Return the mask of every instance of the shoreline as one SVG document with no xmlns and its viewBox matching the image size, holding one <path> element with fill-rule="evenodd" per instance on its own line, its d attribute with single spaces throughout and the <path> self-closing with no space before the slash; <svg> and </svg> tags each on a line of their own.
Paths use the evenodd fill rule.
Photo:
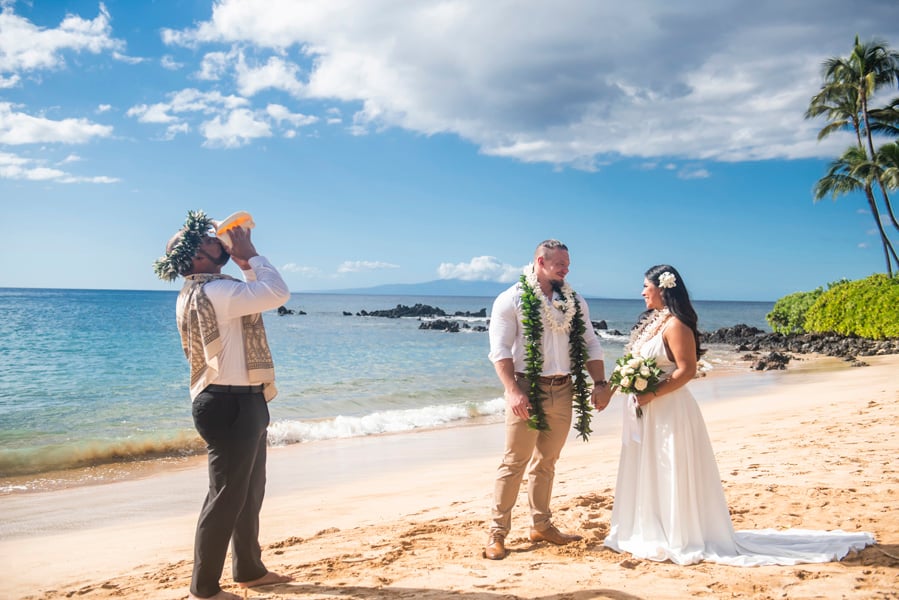
<svg viewBox="0 0 899 600">
<path fill-rule="evenodd" d="M 205 448 L 201 438 L 192 429 L 190 434 L 178 434 L 182 444 L 180 449 L 161 454 L 155 450 L 147 458 L 139 455 L 101 460 L 97 463 L 67 468 L 59 468 L 0 477 L 0 499 L 6 496 L 46 492 L 81 487 L 91 487 L 143 478 L 169 471 L 187 468 L 198 460 L 205 462 Z M 762 374 L 753 372 L 748 364 L 735 350 L 719 345 L 715 350 L 712 370 L 697 378 L 696 382 L 714 380 L 718 382 L 714 389 L 703 397 L 701 387 L 697 396 L 698 401 L 727 399 L 727 390 L 765 386 L 769 380 Z M 277 449 L 359 439 L 373 439 L 471 427 L 502 422 L 502 413 L 481 415 L 430 427 L 420 427 L 392 432 L 373 433 L 278 444 L 269 443 L 270 452 Z M 614 403 L 603 415 L 593 412 L 593 424 L 607 422 L 610 412 L 619 410 Z M 160 445 L 172 447 L 170 441 L 161 440 Z M 620 420 L 620 412 L 615 412 L 614 421 Z M 497 397 L 502 396 L 501 388 L 497 386 Z M 812 360 L 824 360 L 823 356 Z M 327 422 L 335 418 L 320 420 Z M 147 447 L 154 445 L 149 441 Z M 278 422 L 272 424 L 277 428 Z"/>
<path fill-rule="evenodd" d="M 521 496 L 514 512 L 508 559 L 490 562 L 480 557 L 494 475 L 502 450 L 502 424 L 496 423 L 271 448 L 261 541 L 269 568 L 295 575 L 295 583 L 252 592 L 251 598 L 287 599 L 309 594 L 316 598 L 442 598 L 452 595 L 470 600 L 510 598 L 676 598 L 686 596 L 758 598 L 803 597 L 890 598 L 899 590 L 899 560 L 883 553 L 899 556 L 899 473 L 892 463 L 899 443 L 891 441 L 899 416 L 898 355 L 868 358 L 872 366 L 856 369 L 837 359 L 815 358 L 801 361 L 786 371 L 707 377 L 691 384 L 707 422 L 736 528 L 794 527 L 872 531 L 880 543 L 838 563 L 745 569 L 703 563 L 690 568 L 633 559 L 601 547 L 612 505 L 620 439 L 620 396 L 612 401 L 615 408 L 597 416 L 589 443 L 570 437 L 558 466 L 553 506 L 558 526 L 584 534 L 585 541 L 561 548 L 527 542 L 526 498 Z M 122 597 L 185 598 L 191 566 L 193 529 L 205 489 L 205 459 L 196 456 L 194 463 L 128 481 L 0 497 L 3 531 L 0 547 L 9 571 L 4 592 L 14 598 L 54 598 L 69 595 L 103 600 Z M 227 567 L 222 586 L 233 591 Z"/>
<path fill-rule="evenodd" d="M 73 450 L 82 463 L 75 466 L 57 466 L 17 473 L 0 474 L 0 498 L 10 495 L 29 494 L 85 486 L 93 486 L 141 478 L 170 469 L 179 469 L 200 457 L 205 457 L 205 449 L 202 439 L 191 429 L 159 439 L 147 438 L 141 441 L 127 440 L 104 445 L 93 442 Z M 270 443 L 270 449 L 320 443 L 335 440 L 370 438 L 418 433 L 425 431 L 477 426 L 481 424 L 502 421 L 502 413 L 495 414 L 491 410 L 479 415 L 431 426 L 424 426 L 392 431 L 282 443 Z M 719 344 L 714 348 L 713 369 L 698 379 L 743 378 L 736 386 L 763 385 L 758 374 L 753 375 L 748 362 L 733 348 Z M 272 427 L 276 430 L 285 423 L 293 422 L 290 418 L 277 418 L 277 404 L 275 404 Z M 502 397 L 501 387 L 497 384 L 495 400 L 481 400 L 482 409 Z M 305 421 L 311 424 L 332 422 L 343 417 L 338 416 Z M 594 412 L 594 422 L 602 418 Z M 756 382 L 748 381 L 749 377 L 757 378 Z"/>
</svg>

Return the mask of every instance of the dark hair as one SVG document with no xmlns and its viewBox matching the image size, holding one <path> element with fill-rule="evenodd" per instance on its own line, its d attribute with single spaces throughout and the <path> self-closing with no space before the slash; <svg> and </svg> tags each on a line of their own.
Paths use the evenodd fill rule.
<svg viewBox="0 0 899 600">
<path fill-rule="evenodd" d="M 688 291 L 680 274 L 673 266 L 663 264 L 654 266 L 646 271 L 645 278 L 659 288 L 663 301 L 673 315 L 689 327 L 693 333 L 695 339 L 697 359 L 705 352 L 700 347 L 700 335 L 698 329 L 698 316 L 691 303 Z M 674 276 L 674 286 L 666 287 L 660 285 L 660 277 L 666 273 Z"/>
</svg>

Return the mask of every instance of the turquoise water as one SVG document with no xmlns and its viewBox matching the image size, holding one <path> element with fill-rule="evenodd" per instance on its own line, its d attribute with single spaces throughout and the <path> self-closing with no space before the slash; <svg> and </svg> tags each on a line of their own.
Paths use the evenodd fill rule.
<svg viewBox="0 0 899 600">
<path fill-rule="evenodd" d="M 0 290 L 0 477 L 160 456 L 177 456 L 199 451 L 200 446 L 191 421 L 186 366 L 174 320 L 175 292 L 14 289 Z M 355 313 L 423 303 L 442 308 L 447 312 L 490 310 L 494 298 L 294 294 L 287 307 L 308 313 L 282 316 L 267 312 L 265 320 L 276 365 L 279 395 L 271 404 L 272 424 L 268 433 L 274 445 L 464 424 L 474 419 L 499 418 L 503 409 L 502 392 L 488 359 L 487 333 L 464 330 L 458 334 L 419 329 L 419 320 L 360 317 Z M 767 329 L 763 316 L 772 309 L 771 302 L 696 302 L 703 331 L 743 323 Z M 589 299 L 592 320 L 605 320 L 610 328 L 626 332 L 643 309 L 643 300 Z M 603 335 L 608 365 L 622 352 L 624 337 Z M 485 325 L 485 319 L 467 319 L 470 326 Z"/>
</svg>

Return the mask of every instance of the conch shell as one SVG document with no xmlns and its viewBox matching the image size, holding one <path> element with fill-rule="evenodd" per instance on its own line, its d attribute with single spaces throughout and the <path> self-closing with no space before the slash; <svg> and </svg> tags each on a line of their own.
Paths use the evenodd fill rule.
<svg viewBox="0 0 899 600">
<path fill-rule="evenodd" d="M 216 236 L 221 240 L 226 250 L 230 251 L 232 243 L 229 232 L 238 227 L 248 230 L 256 227 L 252 217 L 248 212 L 242 211 L 238 211 L 221 221 L 212 221 L 216 232 Z"/>
</svg>

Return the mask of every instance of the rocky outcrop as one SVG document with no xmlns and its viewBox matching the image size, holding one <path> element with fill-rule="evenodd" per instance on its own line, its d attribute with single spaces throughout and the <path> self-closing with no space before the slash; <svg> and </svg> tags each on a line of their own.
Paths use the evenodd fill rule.
<svg viewBox="0 0 899 600">
<path fill-rule="evenodd" d="M 419 329 L 441 330 L 446 332 L 455 333 L 460 331 L 460 326 L 459 322 L 445 319 L 437 319 L 432 321 L 424 321 L 419 325 Z"/>
<path fill-rule="evenodd" d="M 857 356 L 868 356 L 892 354 L 899 354 L 899 339 L 875 340 L 853 336 L 846 336 L 830 333 L 791 334 L 767 333 L 757 328 L 742 324 L 732 327 L 722 328 L 714 332 L 701 334 L 703 344 L 724 344 L 734 346 L 737 351 L 755 353 L 769 353 L 762 357 L 753 354 L 745 355 L 744 359 L 752 361 L 752 368 L 757 370 L 784 369 L 791 358 L 786 353 L 799 354 L 819 354 L 840 358 L 852 362 L 853 366 L 864 366 L 865 362 L 857 360 Z"/>
<path fill-rule="evenodd" d="M 487 318 L 486 308 L 482 308 L 481 310 L 476 312 L 464 311 L 456 311 L 452 316 L 459 317 L 482 318 Z"/>
<path fill-rule="evenodd" d="M 399 304 L 395 308 L 391 309 L 370 311 L 362 310 L 356 315 L 361 316 L 383 317 L 390 318 L 413 317 L 443 317 L 447 316 L 445 311 L 437 307 L 433 307 L 425 304 L 418 303 L 411 307 Z"/>
</svg>

